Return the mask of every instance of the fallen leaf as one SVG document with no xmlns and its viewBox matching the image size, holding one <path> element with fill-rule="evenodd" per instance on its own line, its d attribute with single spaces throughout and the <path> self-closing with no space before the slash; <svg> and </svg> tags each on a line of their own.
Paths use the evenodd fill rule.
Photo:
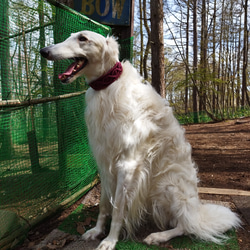
<svg viewBox="0 0 250 250">
<path fill-rule="evenodd" d="M 85 231 L 86 231 L 84 226 L 85 226 L 83 222 L 77 222 L 77 232 L 81 235 L 85 233 Z"/>
<path fill-rule="evenodd" d="M 90 225 L 92 220 L 92 218 L 91 217 L 87 217 L 83 223 L 84 226 Z"/>
<path fill-rule="evenodd" d="M 90 208 L 89 211 L 91 212 L 95 212 L 95 211 L 99 210 L 99 206 L 94 206 Z"/>
<path fill-rule="evenodd" d="M 36 242 L 34 241 L 32 241 L 28 243 L 28 248 L 31 248 L 35 246 L 36 244 Z"/>
<path fill-rule="evenodd" d="M 49 249 L 59 249 L 63 247 L 66 243 L 67 240 L 65 238 L 63 239 L 57 240 L 53 240 L 52 243 L 48 243 L 47 246 Z"/>
</svg>

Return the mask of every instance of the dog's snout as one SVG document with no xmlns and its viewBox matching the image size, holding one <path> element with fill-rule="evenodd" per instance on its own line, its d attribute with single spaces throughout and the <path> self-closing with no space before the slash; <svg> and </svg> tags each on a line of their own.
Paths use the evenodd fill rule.
<svg viewBox="0 0 250 250">
<path fill-rule="evenodd" d="M 49 57 L 49 53 L 50 55 L 49 51 L 47 47 L 43 48 L 40 50 L 40 53 L 43 57 L 48 59 Z"/>
</svg>

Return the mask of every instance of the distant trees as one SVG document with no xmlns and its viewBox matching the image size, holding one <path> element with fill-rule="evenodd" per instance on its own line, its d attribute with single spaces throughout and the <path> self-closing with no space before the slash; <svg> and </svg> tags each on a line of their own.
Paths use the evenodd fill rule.
<svg viewBox="0 0 250 250">
<path fill-rule="evenodd" d="M 246 108 L 250 106 L 249 97 L 249 68 L 248 64 L 249 50 L 249 18 L 248 14 L 249 6 L 248 0 L 215 0 L 211 1 L 205 0 L 182 0 L 164 1 L 163 7 L 164 13 L 163 18 L 160 13 L 160 0 L 155 1 L 151 0 L 150 10 L 146 5 L 149 6 L 149 1 L 145 0 L 139 0 L 140 4 L 140 26 L 135 25 L 135 49 L 135 65 L 140 61 L 140 70 L 141 74 L 151 81 L 153 86 L 157 84 L 154 75 L 157 67 L 164 71 L 164 86 L 167 98 L 171 97 L 172 105 L 178 113 L 194 112 L 196 114 L 204 112 L 213 120 L 221 120 L 229 117 L 239 110 Z M 155 51 L 154 46 L 156 39 L 161 39 L 161 32 L 157 31 L 157 26 L 153 26 L 156 21 L 159 25 L 162 18 L 164 21 L 163 25 L 164 47 L 164 60 L 167 65 L 161 66 L 162 59 L 158 54 L 156 59 L 154 59 Z M 137 54 L 140 50 L 140 60 L 138 60 Z M 147 47 L 151 42 L 151 52 Z M 161 73 L 158 73 L 158 79 L 161 79 Z M 184 74 L 180 73 L 180 68 L 183 69 Z M 147 62 L 141 62 L 146 58 Z M 149 66 L 152 59 L 152 67 Z M 158 43 L 157 48 L 161 49 Z M 137 49 L 139 46 L 144 48 Z M 155 11 L 159 12 L 155 15 Z M 198 119 L 198 116 L 193 118 Z"/>
<path fill-rule="evenodd" d="M 150 5 L 150 10 L 151 16 L 150 14 L 151 28 L 151 34 L 150 38 L 151 48 L 152 57 L 151 61 L 152 79 L 152 85 L 156 90 L 156 91 L 164 97 L 165 97 L 166 93 L 166 91 L 164 81 L 164 50 L 163 27 L 163 1 L 161 0 L 157 0 L 153 1 L 151 0 Z"/>
</svg>

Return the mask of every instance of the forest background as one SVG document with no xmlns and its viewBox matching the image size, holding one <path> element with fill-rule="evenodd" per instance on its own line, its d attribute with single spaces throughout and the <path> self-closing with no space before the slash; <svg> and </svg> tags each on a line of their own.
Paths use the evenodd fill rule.
<svg viewBox="0 0 250 250">
<path fill-rule="evenodd" d="M 134 56 L 134 64 L 145 79 L 152 83 L 157 82 L 160 77 L 162 86 L 158 91 L 166 97 L 177 114 L 182 114 L 193 112 L 195 121 L 198 121 L 198 113 L 205 113 L 214 121 L 226 119 L 241 110 L 249 109 L 249 67 L 248 63 L 249 51 L 249 5 L 248 0 L 215 0 L 211 1 L 203 0 L 156 0 L 135 0 Z M 162 72 L 153 77 L 154 64 L 161 67 Z M 154 57 L 153 52 L 160 47 L 163 56 Z M 155 28 L 154 23 L 159 24 L 160 28 Z M 155 43 L 156 36 L 161 36 Z"/>
</svg>

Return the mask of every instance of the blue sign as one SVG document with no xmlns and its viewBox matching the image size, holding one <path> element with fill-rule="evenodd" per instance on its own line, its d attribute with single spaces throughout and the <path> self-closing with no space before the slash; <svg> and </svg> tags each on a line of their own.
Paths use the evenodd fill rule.
<svg viewBox="0 0 250 250">
<path fill-rule="evenodd" d="M 74 0 L 74 9 L 79 12 L 100 23 L 110 25 L 120 25 L 129 26 L 130 24 L 130 18 L 131 0 Z"/>
</svg>

